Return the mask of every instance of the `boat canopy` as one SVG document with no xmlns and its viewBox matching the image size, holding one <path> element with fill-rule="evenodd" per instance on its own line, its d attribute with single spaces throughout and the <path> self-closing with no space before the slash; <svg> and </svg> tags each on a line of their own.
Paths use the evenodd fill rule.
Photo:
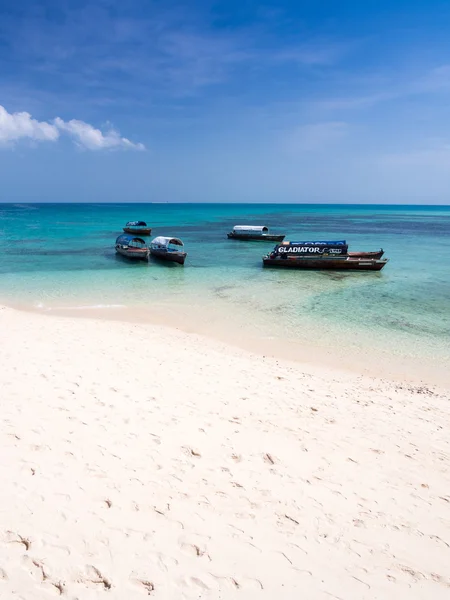
<svg viewBox="0 0 450 600">
<path fill-rule="evenodd" d="M 130 221 L 126 223 L 126 227 L 146 227 L 147 225 L 147 223 L 143 221 Z"/>
<path fill-rule="evenodd" d="M 267 226 L 261 226 L 241 225 L 237 225 L 233 227 L 233 231 L 237 233 L 241 233 L 258 234 L 267 233 L 269 230 Z"/>
<path fill-rule="evenodd" d="M 153 246 L 168 247 L 170 243 L 179 246 L 183 246 L 183 242 L 180 239 L 176 238 L 162 236 L 158 236 L 152 240 L 151 245 Z"/>
<path fill-rule="evenodd" d="M 332 247 L 347 246 L 347 241 L 343 240 L 333 241 L 285 241 L 282 243 L 283 245 L 300 246 L 317 246 Z"/>
<path fill-rule="evenodd" d="M 129 234 L 122 234 L 118 236 L 116 240 L 116 244 L 119 244 L 124 246 L 136 244 L 141 244 L 145 245 L 146 242 L 142 239 Z"/>
</svg>

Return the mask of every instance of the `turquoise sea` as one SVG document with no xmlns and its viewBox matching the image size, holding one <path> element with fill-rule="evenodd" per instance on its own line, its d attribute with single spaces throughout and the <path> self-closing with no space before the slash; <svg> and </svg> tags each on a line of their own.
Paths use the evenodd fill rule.
<svg viewBox="0 0 450 600">
<path fill-rule="evenodd" d="M 206 204 L 62 204 L 0 204 L 0 233 L 2 241 L 2 259 L 0 263 L 0 303 L 22 308 L 61 312 L 88 311 L 94 308 L 107 318 L 136 318 L 167 323 L 193 331 L 217 333 L 239 343 L 245 336 L 256 342 L 290 344 L 352 356 L 364 350 L 365 361 L 373 354 L 445 364 L 450 358 L 450 207 L 358 205 Z M 375 250 L 383 247 L 390 263 L 379 273 L 302 272 L 262 269 L 261 256 L 275 244 L 228 241 L 226 234 L 234 224 L 267 224 L 272 230 L 288 234 L 286 239 L 347 239 L 351 250 Z M 115 255 L 113 242 L 127 220 L 144 219 L 153 229 L 152 235 L 174 235 L 184 240 L 188 258 L 184 267 L 155 262 L 135 264 Z"/>
</svg>

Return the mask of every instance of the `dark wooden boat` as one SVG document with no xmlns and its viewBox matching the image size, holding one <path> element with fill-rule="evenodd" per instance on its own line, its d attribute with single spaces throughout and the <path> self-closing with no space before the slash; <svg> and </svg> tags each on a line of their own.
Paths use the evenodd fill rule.
<svg viewBox="0 0 450 600">
<path fill-rule="evenodd" d="M 130 234 L 139 235 L 150 235 L 152 230 L 148 227 L 146 222 L 142 221 L 129 221 L 123 229 L 123 231 Z"/>
<path fill-rule="evenodd" d="M 138 260 L 143 260 L 148 261 L 149 255 L 149 249 L 143 239 L 127 234 L 122 234 L 116 239 L 115 246 L 116 253 L 129 259 Z"/>
<path fill-rule="evenodd" d="M 173 262 L 184 265 L 187 254 L 183 249 L 184 245 L 180 239 L 176 238 L 162 236 L 158 236 L 151 241 L 150 248 L 150 254 L 155 257 L 162 260 Z"/>
<path fill-rule="evenodd" d="M 285 235 L 270 234 L 267 226 L 256 226 L 236 225 L 230 233 L 227 234 L 228 239 L 234 239 L 246 241 L 265 241 L 280 242 L 284 240 Z"/>
<path fill-rule="evenodd" d="M 378 271 L 382 269 L 389 260 L 380 258 L 384 251 L 369 253 L 360 252 L 352 254 L 348 253 L 348 246 L 345 240 L 337 241 L 311 241 L 291 242 L 287 241 L 277 245 L 271 253 L 263 257 L 263 266 L 290 269 L 335 270 L 351 270 Z"/>
<path fill-rule="evenodd" d="M 383 248 L 378 251 L 370 252 L 348 252 L 348 256 L 352 258 L 364 258 L 381 259 L 384 254 Z"/>
<path fill-rule="evenodd" d="M 264 267 L 270 267 L 290 269 L 332 270 L 349 270 L 380 271 L 386 264 L 389 259 L 356 258 L 348 256 L 336 257 L 278 257 L 272 258 L 268 255 L 262 258 Z"/>
</svg>

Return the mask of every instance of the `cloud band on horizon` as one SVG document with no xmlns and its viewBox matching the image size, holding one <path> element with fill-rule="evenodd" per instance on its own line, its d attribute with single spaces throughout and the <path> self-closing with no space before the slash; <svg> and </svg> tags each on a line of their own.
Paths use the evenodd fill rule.
<svg viewBox="0 0 450 600">
<path fill-rule="evenodd" d="M 132 142 L 128 139 L 120 136 L 119 132 L 111 127 L 104 132 L 83 121 L 74 119 L 66 121 L 58 117 L 49 122 L 36 120 L 27 112 L 20 112 L 10 113 L 0 104 L 0 147 L 22 140 L 57 142 L 62 132 L 68 135 L 77 146 L 84 149 L 94 151 L 108 149 L 120 149 L 145 150 L 144 144 Z"/>
</svg>

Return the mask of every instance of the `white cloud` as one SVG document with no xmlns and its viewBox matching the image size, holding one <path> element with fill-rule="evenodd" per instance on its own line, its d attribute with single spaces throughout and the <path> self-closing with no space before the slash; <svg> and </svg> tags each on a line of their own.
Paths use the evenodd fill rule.
<svg viewBox="0 0 450 600">
<path fill-rule="evenodd" d="M 126 138 L 121 137 L 119 133 L 111 128 L 105 133 L 89 124 L 82 121 L 73 119 L 67 122 L 57 117 L 54 121 L 55 126 L 60 130 L 69 134 L 74 139 L 76 144 L 83 148 L 91 150 L 96 150 L 118 148 L 126 148 L 140 150 L 144 150 L 145 146 L 140 143 L 135 144 Z"/>
<path fill-rule="evenodd" d="M 21 139 L 28 139 L 36 141 L 54 141 L 58 140 L 60 133 L 56 126 L 46 122 L 41 122 L 33 119 L 29 113 L 25 112 L 8 113 L 4 107 L 0 105 L 0 143 L 14 142 Z"/>
<path fill-rule="evenodd" d="M 120 136 L 119 132 L 111 128 L 104 132 L 83 121 L 73 119 L 67 122 L 57 116 L 51 123 L 34 119 L 26 112 L 9 113 L 4 107 L 0 105 L 0 144 L 7 144 L 26 139 L 33 141 L 44 141 L 57 142 L 61 133 L 67 134 L 77 146 L 89 150 L 116 149 L 124 149 L 145 150 L 145 146 L 141 143 L 133 143 L 128 139 Z"/>
</svg>

